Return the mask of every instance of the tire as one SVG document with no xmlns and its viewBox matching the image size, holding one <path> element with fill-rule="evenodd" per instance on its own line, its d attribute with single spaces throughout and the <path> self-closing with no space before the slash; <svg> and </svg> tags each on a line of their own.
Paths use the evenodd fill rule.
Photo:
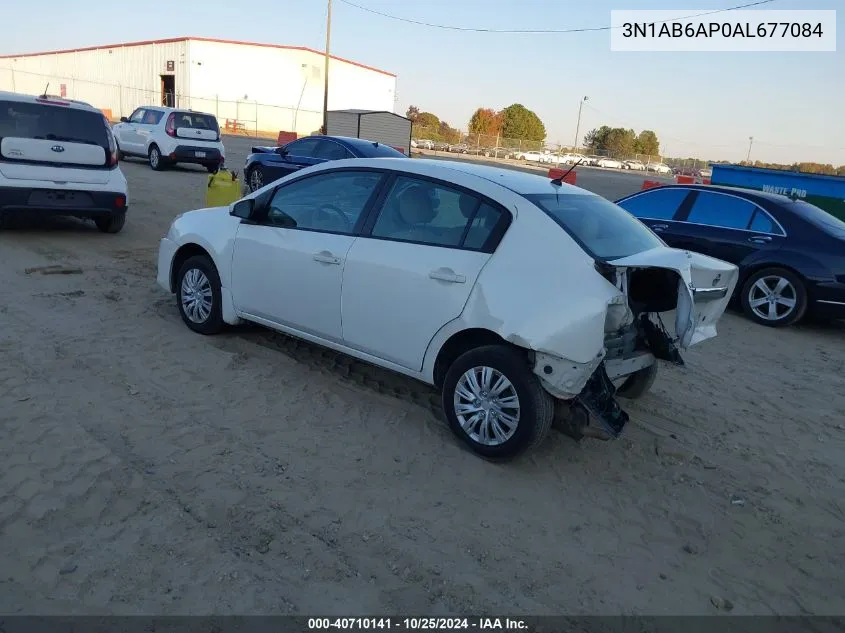
<svg viewBox="0 0 845 633">
<path fill-rule="evenodd" d="M 644 396 L 651 388 L 658 374 L 658 364 L 656 359 L 653 364 L 634 373 L 628 376 L 624 382 L 616 391 L 616 395 L 628 399 L 638 399 Z"/>
<path fill-rule="evenodd" d="M 250 192 L 254 192 L 264 186 L 265 182 L 264 172 L 260 166 L 256 166 L 251 168 L 247 177 L 247 181 Z"/>
<path fill-rule="evenodd" d="M 752 321 L 771 327 L 781 327 L 795 324 L 804 317 L 808 305 L 806 288 L 802 279 L 790 270 L 777 267 L 773 267 L 760 270 L 752 274 L 743 285 L 741 293 L 741 304 L 744 312 Z M 757 303 L 762 299 L 766 300 L 762 303 Z M 771 302 L 768 297 L 774 298 Z"/>
<path fill-rule="evenodd" d="M 156 171 L 162 171 L 165 167 L 165 160 L 162 155 L 157 145 L 153 144 L 150 148 L 148 154 L 148 161 L 151 168 Z"/>
<path fill-rule="evenodd" d="M 104 233 L 115 234 L 121 231 L 125 224 L 126 216 L 126 212 L 116 212 L 106 216 L 98 217 L 94 219 L 95 224 L 100 231 Z"/>
<path fill-rule="evenodd" d="M 117 155 L 118 161 L 124 161 L 125 159 L 125 155 L 120 149 L 119 143 L 115 143 L 117 150 Z"/>
<path fill-rule="evenodd" d="M 218 165 L 205 165 L 206 168 L 209 173 L 215 173 L 220 170 Z"/>
<path fill-rule="evenodd" d="M 476 348 L 466 352 L 453 362 L 445 376 L 442 393 L 443 408 L 452 431 L 477 454 L 489 459 L 507 460 L 539 445 L 547 436 L 554 418 L 554 400 L 542 387 L 538 379 L 532 372 L 524 355 L 515 349 L 502 345 L 490 345 Z M 459 384 L 465 394 L 471 389 L 464 385 L 469 373 L 474 370 L 477 383 L 484 384 L 479 376 L 481 368 L 495 370 L 488 384 L 495 384 L 501 375 L 510 383 L 500 394 L 511 403 L 515 394 L 518 408 L 513 416 L 514 406 L 503 407 L 510 417 L 516 417 L 515 426 L 489 424 L 486 429 L 498 428 L 502 431 L 502 439 L 488 442 L 481 441 L 482 417 L 476 425 L 469 414 L 462 416 L 466 422 L 471 424 L 472 434 L 463 428 L 456 411 L 456 400 L 465 400 L 467 407 L 470 399 L 461 397 L 457 392 Z"/>
<path fill-rule="evenodd" d="M 181 266 L 177 276 L 176 291 L 177 306 L 182 319 L 189 328 L 195 332 L 206 335 L 216 334 L 223 329 L 225 325 L 222 318 L 222 304 L 221 287 L 218 273 L 211 259 L 203 254 L 188 258 Z M 206 289 L 210 295 L 210 306 L 205 311 L 199 308 L 189 315 L 186 305 L 193 303 L 185 296 L 190 287 L 198 288 L 201 292 Z"/>
</svg>

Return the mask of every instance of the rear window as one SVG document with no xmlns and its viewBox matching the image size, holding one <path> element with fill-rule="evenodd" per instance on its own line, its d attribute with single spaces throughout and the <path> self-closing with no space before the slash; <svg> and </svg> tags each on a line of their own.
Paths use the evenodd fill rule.
<svg viewBox="0 0 845 633">
<path fill-rule="evenodd" d="M 104 117 L 101 113 L 64 106 L 10 101 L 0 101 L 0 138 L 9 137 L 51 140 L 96 145 L 109 149 L 109 138 Z"/>
<path fill-rule="evenodd" d="M 218 124 L 214 116 L 206 114 L 187 112 L 175 112 L 174 124 L 176 129 L 182 128 L 201 129 L 219 132 Z"/>
<path fill-rule="evenodd" d="M 663 246 L 663 242 L 642 223 L 617 205 L 599 196 L 576 194 L 527 194 L 523 196 L 539 207 L 573 237 L 589 255 L 597 259 L 608 261 L 618 259 Z"/>
<path fill-rule="evenodd" d="M 391 158 L 405 158 L 406 156 L 401 152 L 388 145 L 372 142 L 360 142 L 354 144 L 355 149 L 359 152 L 363 154 L 363 157 L 370 158 L 384 157 Z"/>
</svg>

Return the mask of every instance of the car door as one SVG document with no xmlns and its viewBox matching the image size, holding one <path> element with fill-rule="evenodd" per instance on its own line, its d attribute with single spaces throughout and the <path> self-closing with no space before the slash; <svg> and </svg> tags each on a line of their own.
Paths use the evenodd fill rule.
<svg viewBox="0 0 845 633">
<path fill-rule="evenodd" d="M 128 121 L 116 126 L 118 144 L 123 152 L 135 154 L 143 153 L 143 149 L 141 146 L 141 137 L 138 132 L 138 127 L 143 119 L 145 114 L 145 108 L 137 108 L 128 119 Z"/>
<path fill-rule="evenodd" d="M 382 172 L 371 170 L 338 170 L 315 174 L 286 183 L 267 195 L 254 221 L 242 221 L 236 236 L 233 251 L 231 288 L 236 309 L 247 317 L 271 326 L 279 325 L 336 342 L 341 341 L 341 284 L 346 257 L 383 177 Z"/>
<path fill-rule="evenodd" d="M 147 148 L 152 137 L 164 114 L 163 110 L 151 109 L 145 109 L 139 122 L 135 124 L 135 134 L 137 134 L 138 152 L 147 154 Z"/>
<path fill-rule="evenodd" d="M 783 237 L 781 229 L 768 213 L 751 200 L 728 193 L 703 190 L 696 190 L 686 208 L 675 218 L 673 246 L 698 252 L 739 265 L 754 253 L 765 250 L 776 250 L 782 245 Z"/>
<path fill-rule="evenodd" d="M 656 233 L 670 246 L 676 247 L 676 234 L 677 224 L 674 218 L 686 205 L 691 193 L 690 189 L 682 187 L 661 188 L 649 189 L 620 200 L 616 203 L 637 218 Z"/>
<path fill-rule="evenodd" d="M 314 157 L 317 163 L 335 160 L 339 160 L 349 158 L 354 158 L 353 154 L 338 142 L 328 139 L 321 139 L 314 151 Z"/>
<path fill-rule="evenodd" d="M 265 172 L 265 184 L 284 177 L 300 169 L 322 162 L 315 156 L 317 147 L 321 143 L 321 139 L 316 137 L 307 137 L 291 142 L 284 146 L 284 154 L 272 154 L 266 162 L 262 164 L 262 168 Z"/>
<path fill-rule="evenodd" d="M 383 204 L 375 211 L 348 253 L 343 279 L 342 304 L 343 338 L 345 345 L 413 371 L 420 371 L 427 347 L 434 336 L 443 326 L 460 315 L 478 276 L 510 222 L 508 211 L 470 191 L 448 184 L 416 177 L 401 175 L 388 182 Z"/>
</svg>

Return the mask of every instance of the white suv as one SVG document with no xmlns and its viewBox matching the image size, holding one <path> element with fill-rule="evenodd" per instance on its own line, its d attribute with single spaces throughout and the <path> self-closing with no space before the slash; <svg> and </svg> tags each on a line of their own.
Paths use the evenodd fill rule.
<svg viewBox="0 0 845 633">
<path fill-rule="evenodd" d="M 117 233 L 124 225 L 129 200 L 126 180 L 118 166 L 117 146 L 109 124 L 102 112 L 87 103 L 44 95 L 38 97 L 0 91 L 0 214 L 16 212 L 41 215 L 48 214 L 79 217 L 93 220 L 102 232 Z"/>
<path fill-rule="evenodd" d="M 219 126 L 215 116 L 211 114 L 166 107 L 147 106 L 137 108 L 130 117 L 124 117 L 113 128 L 117 140 L 120 159 L 126 156 L 146 157 L 152 170 L 160 170 L 177 163 L 203 164 L 211 173 L 217 171 L 224 163 L 225 151 L 220 134 Z"/>
</svg>

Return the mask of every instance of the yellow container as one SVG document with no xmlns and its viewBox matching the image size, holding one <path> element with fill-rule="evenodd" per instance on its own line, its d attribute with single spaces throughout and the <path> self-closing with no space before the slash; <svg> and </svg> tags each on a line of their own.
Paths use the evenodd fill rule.
<svg viewBox="0 0 845 633">
<path fill-rule="evenodd" d="M 209 175 L 206 196 L 206 207 L 213 207 L 228 206 L 241 198 L 241 186 L 236 171 L 230 171 L 221 168 L 220 170 Z"/>
</svg>

